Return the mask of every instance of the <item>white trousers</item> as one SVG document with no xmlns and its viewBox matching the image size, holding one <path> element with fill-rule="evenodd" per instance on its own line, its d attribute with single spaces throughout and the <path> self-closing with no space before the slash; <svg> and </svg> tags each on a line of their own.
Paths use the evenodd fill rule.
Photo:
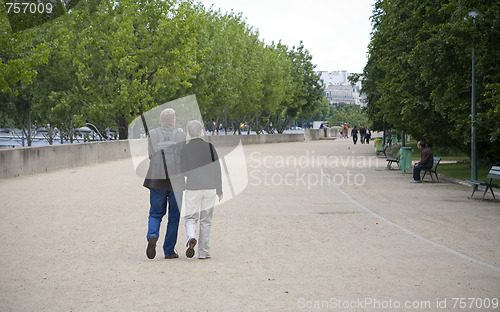
<svg viewBox="0 0 500 312">
<path fill-rule="evenodd" d="M 200 222 L 199 236 L 198 243 L 198 257 L 203 258 L 210 257 L 210 246 L 209 239 L 212 219 L 216 196 L 216 189 L 211 189 L 207 190 L 185 190 L 185 225 L 187 237 L 186 245 L 191 238 L 196 238 L 196 230 L 198 219 Z"/>
</svg>

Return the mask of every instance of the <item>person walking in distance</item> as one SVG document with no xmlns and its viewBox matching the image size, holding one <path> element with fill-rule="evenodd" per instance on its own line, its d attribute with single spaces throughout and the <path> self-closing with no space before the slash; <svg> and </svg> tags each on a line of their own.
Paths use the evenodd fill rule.
<svg viewBox="0 0 500 312">
<path fill-rule="evenodd" d="M 184 178 L 180 171 L 181 169 L 180 156 L 185 145 L 186 136 L 182 130 L 175 128 L 175 110 L 168 108 L 161 112 L 160 117 L 161 123 L 161 127 L 151 130 L 148 145 L 150 164 L 146 178 L 143 185 L 150 190 L 150 208 L 148 221 L 147 242 L 146 254 L 149 259 L 154 259 L 156 254 L 156 243 L 159 238 L 160 226 L 163 218 L 167 212 L 167 204 L 168 206 L 168 217 L 167 228 L 163 246 L 164 255 L 166 259 L 174 259 L 179 257 L 174 248 L 177 242 L 178 230 L 183 193 L 185 185 Z"/>
<path fill-rule="evenodd" d="M 223 199 L 222 186 L 222 180 L 221 169 L 216 149 L 212 144 L 205 141 L 201 138 L 203 130 L 203 125 L 197 120 L 193 120 L 188 123 L 187 128 L 188 133 L 191 139 L 182 152 L 182 170 L 186 176 L 185 209 L 185 225 L 187 238 L 186 247 L 186 256 L 191 259 L 195 253 L 194 248 L 197 242 L 196 235 L 196 228 L 199 220 L 199 232 L 198 259 L 207 259 L 211 258 L 210 251 L 210 244 L 209 240 L 215 201 L 218 196 L 219 201 Z"/>
<path fill-rule="evenodd" d="M 354 128 L 352 130 L 351 134 L 353 139 L 353 143 L 356 144 L 358 139 L 358 131 L 356 126 L 354 126 Z"/>
<path fill-rule="evenodd" d="M 359 131 L 360 133 L 360 140 L 361 144 L 364 144 L 365 143 L 365 139 L 367 131 L 367 129 L 363 126 L 362 125 Z"/>
<path fill-rule="evenodd" d="M 371 138 L 371 132 L 369 128 L 367 126 L 366 131 L 365 139 L 367 144 L 369 144 L 369 142 Z"/>
</svg>

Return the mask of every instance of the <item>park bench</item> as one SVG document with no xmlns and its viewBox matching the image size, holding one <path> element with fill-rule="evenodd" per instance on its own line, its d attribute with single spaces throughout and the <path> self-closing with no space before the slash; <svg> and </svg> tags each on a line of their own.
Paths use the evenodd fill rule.
<svg viewBox="0 0 500 312">
<path fill-rule="evenodd" d="M 433 157 L 433 165 L 431 168 L 427 169 L 428 168 L 423 168 L 422 170 L 424 173 L 422 180 L 424 179 L 428 171 L 430 175 L 433 182 L 434 180 L 432 174 L 434 173 L 438 182 L 439 182 L 439 179 L 437 173 L 437 168 L 441 160 L 441 158 L 435 157 Z"/>
<path fill-rule="evenodd" d="M 500 188 L 500 185 L 492 182 L 493 179 L 498 180 L 500 180 L 500 166 L 492 166 L 487 176 L 488 179 L 489 177 L 489 181 L 487 183 L 486 181 L 474 180 L 471 179 L 466 181 L 474 185 L 476 185 L 475 186 L 471 195 L 469 198 L 470 199 L 472 198 L 479 185 L 483 186 L 487 186 L 483 194 L 482 200 L 484 199 L 486 192 L 487 194 L 488 189 L 490 190 L 495 200 L 495 196 L 493 191 L 492 188 Z"/>
<path fill-rule="evenodd" d="M 388 144 L 385 145 L 380 148 L 381 149 L 375 150 L 377 156 L 381 153 L 386 157 L 387 157 L 386 153 L 387 147 L 388 149 Z"/>
<path fill-rule="evenodd" d="M 379 148 L 380 149 L 375 150 L 377 157 L 380 153 L 384 154 L 385 158 L 386 156 L 387 158 L 386 151 L 390 144 L 391 139 L 389 137 L 389 139 L 384 145 Z"/>
<path fill-rule="evenodd" d="M 399 163 L 401 154 L 399 149 L 398 152 L 395 157 L 396 158 L 386 158 L 385 160 L 388 162 L 387 165 L 386 169 L 389 170 L 392 168 L 392 163 L 400 164 Z"/>
</svg>

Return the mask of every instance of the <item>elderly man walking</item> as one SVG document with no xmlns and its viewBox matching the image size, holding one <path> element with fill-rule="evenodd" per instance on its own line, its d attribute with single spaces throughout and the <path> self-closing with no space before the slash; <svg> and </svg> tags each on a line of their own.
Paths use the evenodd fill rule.
<svg viewBox="0 0 500 312">
<path fill-rule="evenodd" d="M 168 205 L 168 220 L 166 233 L 163 245 L 164 254 L 166 259 L 171 259 L 178 258 L 178 254 L 174 250 L 177 240 L 183 193 L 185 186 L 184 177 L 180 172 L 181 165 L 180 160 L 180 156 L 185 145 L 186 136 L 182 130 L 175 128 L 175 111 L 169 108 L 162 111 L 160 116 L 161 122 L 161 127 L 151 130 L 148 145 L 150 162 L 150 166 L 145 180 L 143 185 L 150 190 L 150 206 L 147 237 L 148 245 L 147 244 L 146 254 L 149 259 L 155 258 L 156 252 L 156 243 L 159 238 L 160 226 L 163 218 L 167 212 L 167 203 Z M 163 143 L 167 143 L 169 148 L 161 149 Z M 178 170 L 173 170 L 172 166 L 180 169 Z M 167 161 L 171 168 L 167 168 Z"/>
</svg>

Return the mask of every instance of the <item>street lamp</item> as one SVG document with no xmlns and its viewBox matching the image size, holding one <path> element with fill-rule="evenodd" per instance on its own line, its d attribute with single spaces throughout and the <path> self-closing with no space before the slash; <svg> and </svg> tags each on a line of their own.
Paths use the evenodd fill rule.
<svg viewBox="0 0 500 312">
<path fill-rule="evenodd" d="M 475 123 L 476 117 L 476 110 L 475 87 L 475 49 L 473 43 L 472 52 L 472 78 L 471 76 L 472 81 L 471 92 L 471 180 L 477 180 L 477 169 L 476 146 L 477 146 L 476 135 Z M 472 18 L 473 25 L 475 25 L 475 18 L 481 14 L 476 11 L 469 11 L 468 16 Z M 472 187 L 474 191 L 478 187 L 474 183 Z"/>
<path fill-rule="evenodd" d="M 91 123 L 88 122 L 84 124 L 87 126 L 90 126 L 94 128 L 93 131 L 97 133 L 98 133 L 98 134 L 100 137 L 101 141 L 105 139 L 104 138 L 97 128 L 96 126 Z"/>
</svg>

